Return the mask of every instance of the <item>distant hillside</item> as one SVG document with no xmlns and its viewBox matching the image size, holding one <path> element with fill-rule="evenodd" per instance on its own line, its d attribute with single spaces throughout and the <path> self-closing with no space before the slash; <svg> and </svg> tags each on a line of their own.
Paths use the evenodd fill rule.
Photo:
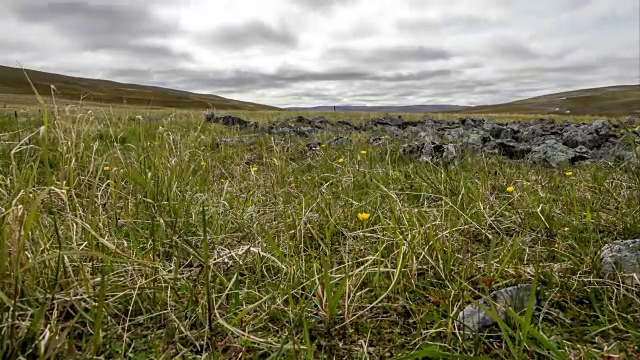
<svg viewBox="0 0 640 360">
<path fill-rule="evenodd" d="M 477 106 L 465 109 L 459 112 L 468 114 L 497 113 L 540 114 L 565 114 L 569 113 L 575 115 L 597 115 L 620 116 L 635 114 L 640 114 L 640 85 L 622 85 L 606 87 L 585 89 L 552 94 L 501 104 L 493 105 Z"/>
<path fill-rule="evenodd" d="M 462 110 L 468 108 L 468 107 L 454 105 L 412 105 L 410 106 L 336 106 L 335 109 L 338 112 L 359 112 L 382 113 L 430 113 Z M 334 112 L 334 106 L 317 106 L 315 107 L 292 107 L 286 108 L 287 110 L 305 112 Z"/>
<path fill-rule="evenodd" d="M 248 110 L 279 110 L 274 107 L 229 99 L 214 95 L 201 94 L 158 87 L 123 83 L 106 80 L 90 79 L 63 75 L 26 69 L 27 74 L 35 85 L 39 93 L 44 96 L 51 93 L 50 85 L 54 85 L 58 92 L 55 96 L 68 100 L 78 100 L 82 97 L 84 101 L 113 104 L 121 104 L 160 107 L 185 108 L 193 109 L 206 108 Z M 0 65 L 0 94 L 21 95 L 34 94 L 22 69 Z"/>
</svg>

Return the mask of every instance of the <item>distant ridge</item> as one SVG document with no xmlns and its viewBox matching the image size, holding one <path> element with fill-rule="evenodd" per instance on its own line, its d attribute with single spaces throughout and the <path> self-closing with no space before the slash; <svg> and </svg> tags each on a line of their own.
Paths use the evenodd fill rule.
<svg viewBox="0 0 640 360">
<path fill-rule="evenodd" d="M 431 113 L 463 110 L 470 107 L 451 105 L 411 105 L 409 106 L 336 106 L 335 109 L 338 112 L 356 112 L 379 113 Z M 317 106 L 315 107 L 289 107 L 285 110 L 305 112 L 334 112 L 334 106 Z"/>
<path fill-rule="evenodd" d="M 229 99 L 215 95 L 201 94 L 160 87 L 123 83 L 107 80 L 91 79 L 25 69 L 29 77 L 35 85 L 39 93 L 44 96 L 51 94 L 51 85 L 54 85 L 57 91 L 56 96 L 66 100 L 78 101 L 82 97 L 84 101 L 111 104 L 196 109 L 216 108 L 222 110 L 281 110 L 275 107 Z M 24 74 L 22 69 L 0 65 L 0 94 L 23 95 L 34 94 Z"/>
<path fill-rule="evenodd" d="M 465 109 L 457 112 L 469 114 L 506 113 L 521 114 L 561 114 L 584 115 L 621 116 L 640 114 L 640 85 L 618 85 L 605 87 L 582 89 L 539 96 L 502 104 L 478 106 Z"/>
</svg>

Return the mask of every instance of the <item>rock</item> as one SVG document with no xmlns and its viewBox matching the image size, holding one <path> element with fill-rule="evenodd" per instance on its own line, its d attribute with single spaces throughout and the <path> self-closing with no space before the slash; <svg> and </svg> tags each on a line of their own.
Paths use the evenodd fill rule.
<svg viewBox="0 0 640 360">
<path fill-rule="evenodd" d="M 384 143 L 384 140 L 388 137 L 384 136 L 377 136 L 370 138 L 368 141 L 369 144 L 376 145 L 380 145 Z"/>
<path fill-rule="evenodd" d="M 525 143 L 520 143 L 515 141 L 511 139 L 507 139 L 503 140 L 496 140 L 495 143 L 499 153 L 511 159 L 518 160 L 524 159 L 528 154 L 532 151 L 531 146 Z"/>
<path fill-rule="evenodd" d="M 325 117 L 323 116 L 316 117 L 311 119 L 309 119 L 303 116 L 297 116 L 294 120 L 295 123 L 301 124 L 308 125 L 315 128 L 321 129 L 325 129 L 327 126 L 327 122 Z"/>
<path fill-rule="evenodd" d="M 496 307 L 497 315 L 504 320 L 506 316 L 505 308 L 510 308 L 516 313 L 523 311 L 527 308 L 528 303 L 533 287 L 529 284 L 524 284 L 495 291 L 490 294 L 488 298 L 483 298 L 478 301 L 479 304 L 491 311 L 490 301 L 494 303 Z M 475 304 L 470 304 L 464 310 L 460 312 L 457 319 L 456 328 L 468 335 L 472 335 L 485 330 L 496 323 L 488 313 Z M 534 300 L 534 306 L 538 306 L 538 295 Z"/>
<path fill-rule="evenodd" d="M 553 139 L 548 139 L 541 144 L 533 148 L 531 152 L 527 157 L 532 162 L 547 164 L 551 166 L 556 167 L 561 164 L 566 163 L 574 164 L 578 162 L 588 160 L 589 158 L 589 154 L 584 152 L 579 152 L 564 145 L 560 141 Z M 581 151 L 585 149 L 582 147 Z"/>
<path fill-rule="evenodd" d="M 481 118 L 470 117 L 466 117 L 464 118 L 460 118 L 459 121 L 462 126 L 467 127 L 479 127 L 484 125 L 486 121 L 485 119 Z"/>
<path fill-rule="evenodd" d="M 161 116 L 151 115 L 137 115 L 135 118 L 135 120 L 139 122 L 146 121 L 146 122 L 153 121 L 159 121 L 163 119 Z"/>
<path fill-rule="evenodd" d="M 419 161 L 423 163 L 436 161 L 451 162 L 458 160 L 458 152 L 454 145 L 450 144 L 445 145 L 431 141 L 424 141 L 426 142 L 416 143 L 409 145 L 402 146 L 402 153 L 411 157 L 419 157 Z"/>
<path fill-rule="evenodd" d="M 527 143 L 533 145 L 540 144 L 543 138 L 547 138 L 549 136 L 554 134 L 547 124 L 547 126 L 539 124 L 534 125 L 530 124 L 530 125 L 520 129 L 519 133 L 514 137 L 518 141 Z"/>
<path fill-rule="evenodd" d="M 345 120 L 340 120 L 335 123 L 338 125 L 340 125 L 349 129 L 354 129 L 354 125 L 352 125 L 349 121 Z"/>
<path fill-rule="evenodd" d="M 612 135 L 613 126 L 609 121 L 603 120 L 597 120 L 589 124 L 568 127 L 563 131 L 562 140 L 563 144 L 572 148 L 575 148 L 579 146 L 584 146 L 589 149 L 593 149 L 601 147 Z"/>
<path fill-rule="evenodd" d="M 471 128 L 463 133 L 462 138 L 462 145 L 466 148 L 476 150 L 480 150 L 483 146 L 483 145 L 487 143 L 491 140 L 491 136 L 485 131 L 479 128 Z"/>
<path fill-rule="evenodd" d="M 349 145 L 353 143 L 352 138 L 343 136 L 339 136 L 329 141 L 328 144 L 329 146 L 336 147 Z"/>
<path fill-rule="evenodd" d="M 403 123 L 404 121 L 401 116 L 395 117 L 388 114 L 386 114 L 383 118 L 379 119 L 372 119 L 371 123 L 375 126 L 400 127 Z"/>
<path fill-rule="evenodd" d="M 486 123 L 481 127 L 494 139 L 513 139 L 515 132 L 513 128 L 494 123 Z"/>
<path fill-rule="evenodd" d="M 222 144 L 236 145 L 245 144 L 250 144 L 253 142 L 247 139 L 235 138 L 229 138 L 223 137 L 221 138 L 217 138 L 215 143 Z"/>
<path fill-rule="evenodd" d="M 619 241 L 603 246 L 601 253 L 601 265 L 603 274 L 608 278 L 613 279 L 621 279 L 624 284 L 631 286 L 640 285 L 640 239 Z"/>
<path fill-rule="evenodd" d="M 251 122 L 235 116 L 229 115 L 206 114 L 205 121 L 219 124 L 227 126 L 235 126 L 244 127 L 255 126 L 255 123 Z"/>
<path fill-rule="evenodd" d="M 308 143 L 305 146 L 305 150 L 303 150 L 307 153 L 309 153 L 322 150 L 321 149 L 321 145 L 322 145 L 319 141 L 316 141 Z"/>
<path fill-rule="evenodd" d="M 282 125 L 272 126 L 269 128 L 269 132 L 274 135 L 288 136 L 295 135 L 303 137 L 310 137 L 314 134 L 314 130 L 310 127 L 301 127 Z"/>
</svg>

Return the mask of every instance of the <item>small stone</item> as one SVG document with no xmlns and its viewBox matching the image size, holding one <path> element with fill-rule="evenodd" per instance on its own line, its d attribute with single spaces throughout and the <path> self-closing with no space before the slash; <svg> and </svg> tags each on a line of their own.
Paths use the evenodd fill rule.
<svg viewBox="0 0 640 360">
<path fill-rule="evenodd" d="M 601 266 L 605 277 L 612 279 L 621 279 L 624 284 L 631 286 L 640 285 L 640 239 L 619 241 L 603 246 L 601 253 Z"/>
<path fill-rule="evenodd" d="M 483 306 L 491 311 L 491 307 L 488 301 L 492 301 L 495 305 L 498 316 L 504 320 L 506 316 L 506 308 L 510 308 L 516 313 L 526 310 L 533 287 L 529 283 L 515 286 L 492 292 L 488 298 L 483 298 L 478 301 L 479 305 Z M 470 304 L 464 310 L 460 312 L 457 319 L 456 328 L 468 335 L 472 335 L 484 330 L 496 323 L 493 318 L 476 304 Z M 534 299 L 534 306 L 538 305 L 538 295 Z"/>
<path fill-rule="evenodd" d="M 343 136 L 339 136 L 327 142 L 329 143 L 327 144 L 332 147 L 336 147 L 348 145 L 352 144 L 352 139 L 348 137 Z"/>
</svg>

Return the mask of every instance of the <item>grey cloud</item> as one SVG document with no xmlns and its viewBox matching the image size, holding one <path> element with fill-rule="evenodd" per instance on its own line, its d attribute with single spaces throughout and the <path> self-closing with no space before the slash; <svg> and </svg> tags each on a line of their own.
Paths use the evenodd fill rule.
<svg viewBox="0 0 640 360">
<path fill-rule="evenodd" d="M 24 0 L 9 5 L 9 10 L 18 18 L 27 23 L 25 29 L 31 24 L 45 25 L 49 26 L 54 34 L 58 33 L 76 43 L 82 50 L 99 51 L 110 51 L 115 50 L 121 53 L 125 52 L 142 57 L 158 58 L 159 57 L 188 59 L 188 54 L 173 50 L 169 46 L 159 45 L 166 37 L 176 33 L 177 22 L 168 22 L 155 16 L 150 5 L 137 1 L 133 1 L 126 3 L 104 3 L 93 1 L 46 1 Z"/>
<path fill-rule="evenodd" d="M 395 47 L 387 47 L 363 51 L 349 48 L 335 48 L 327 50 L 324 56 L 333 58 L 338 57 L 350 62 L 350 63 L 369 64 L 388 64 L 411 63 L 419 63 L 440 60 L 445 60 L 450 58 L 454 55 L 448 51 L 441 48 L 420 46 L 399 46 Z"/>
<path fill-rule="evenodd" d="M 253 21 L 247 23 L 229 27 L 220 28 L 210 35 L 210 39 L 217 44 L 229 49 L 238 50 L 255 47 L 278 47 L 291 48 L 297 46 L 297 39 L 291 31 L 282 27 L 272 27 L 260 21 Z"/>
<path fill-rule="evenodd" d="M 421 33 L 425 32 L 430 33 L 434 31 L 454 30 L 458 29 L 471 28 L 476 30 L 479 28 L 497 24 L 497 22 L 487 17 L 468 15 L 459 15 L 455 16 L 450 16 L 433 19 L 417 18 L 401 19 L 395 22 L 395 26 L 399 31 L 412 34 Z"/>
<path fill-rule="evenodd" d="M 290 0 L 297 5 L 312 9 L 320 9 L 325 10 L 337 6 L 341 5 L 352 4 L 357 2 L 360 0 Z"/>
<path fill-rule="evenodd" d="M 534 51 L 531 47 L 526 44 L 521 42 L 499 40 L 490 47 L 493 56 L 500 58 L 504 58 L 524 60 L 530 60 L 542 57 L 543 55 Z"/>
<path fill-rule="evenodd" d="M 287 68 L 282 68 L 274 73 L 267 73 L 237 70 L 233 71 L 196 71 L 165 69 L 153 72 L 157 78 L 155 85 L 174 87 L 182 89 L 207 88 L 213 92 L 222 90 L 227 91 L 273 89 L 280 89 L 303 84 L 333 82 L 346 83 L 345 88 L 356 82 L 382 82 L 390 84 L 405 84 L 451 76 L 454 72 L 450 70 L 441 70 L 410 72 L 380 73 L 349 69 L 338 69 L 321 72 Z M 109 76 L 135 82 L 143 81 L 148 78 L 149 74 L 147 70 L 121 69 L 114 69 L 109 72 Z"/>
</svg>

